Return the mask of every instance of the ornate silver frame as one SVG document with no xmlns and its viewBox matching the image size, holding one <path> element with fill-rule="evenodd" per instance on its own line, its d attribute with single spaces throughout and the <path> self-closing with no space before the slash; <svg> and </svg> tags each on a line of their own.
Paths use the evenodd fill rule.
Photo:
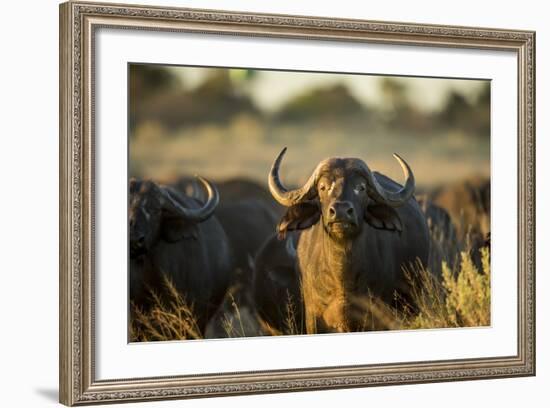
<svg viewBox="0 0 550 408">
<path fill-rule="evenodd" d="M 535 32 L 526 31 L 305 17 L 172 8 L 75 2 L 60 4 L 60 402 L 67 405 L 293 391 L 524 376 L 535 375 Z M 519 206 L 518 251 L 518 349 L 516 355 L 488 358 L 358 366 L 328 367 L 231 374 L 194 375 L 163 378 L 147 378 L 96 380 L 94 373 L 94 196 L 93 59 L 94 33 L 97 28 L 106 26 L 121 29 L 132 29 L 211 33 L 232 35 L 375 42 L 384 44 L 421 45 L 513 51 L 517 54 L 518 72 L 518 202 Z"/>
</svg>

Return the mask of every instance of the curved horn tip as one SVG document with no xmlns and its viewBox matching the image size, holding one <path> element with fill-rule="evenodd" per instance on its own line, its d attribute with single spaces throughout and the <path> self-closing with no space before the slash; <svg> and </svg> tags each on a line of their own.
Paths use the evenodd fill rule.
<svg viewBox="0 0 550 408">
<path fill-rule="evenodd" d="M 212 194 L 217 200 L 217 197 L 219 193 L 215 185 L 212 183 L 207 179 L 201 176 L 197 175 L 196 177 L 204 186 L 207 190 L 207 191 L 212 190 Z"/>
<path fill-rule="evenodd" d="M 285 154 L 287 150 L 287 148 L 285 145 L 277 157 L 276 161 L 278 162 L 282 160 L 282 158 Z"/>
<path fill-rule="evenodd" d="M 201 221 L 206 219 L 212 215 L 215 209 L 219 203 L 219 193 L 215 185 L 205 178 L 201 176 L 197 175 L 196 177 L 202 184 L 207 193 L 207 197 L 205 202 L 203 206 L 197 213 L 196 218 Z"/>
<path fill-rule="evenodd" d="M 212 183 L 206 178 L 200 175 L 196 174 L 194 174 L 194 177 L 199 181 L 204 184 L 208 184 L 212 185 Z"/>
<path fill-rule="evenodd" d="M 393 153 L 394 158 L 396 159 L 404 170 L 407 170 L 407 172 L 411 172 L 409 164 L 398 154 L 397 153 Z"/>
<path fill-rule="evenodd" d="M 393 155 L 393 157 L 400 161 L 404 161 L 404 160 L 399 154 L 394 152 L 392 155 Z"/>
<path fill-rule="evenodd" d="M 377 193 L 378 197 L 375 198 L 375 200 L 386 204 L 394 208 L 402 205 L 414 194 L 415 184 L 414 174 L 405 160 L 400 157 L 397 153 L 393 153 L 394 158 L 398 161 L 404 173 L 406 178 L 404 186 L 398 191 L 388 191 L 383 188 L 371 174 L 369 177 L 374 188 L 373 190 Z"/>
<path fill-rule="evenodd" d="M 212 183 L 207 179 L 199 175 L 194 175 L 194 177 L 204 185 L 212 185 Z"/>
<path fill-rule="evenodd" d="M 279 169 L 284 155 L 288 147 L 284 147 L 278 155 L 274 161 L 271 167 L 268 178 L 268 182 L 269 190 L 274 199 L 282 205 L 288 207 L 294 204 L 294 200 L 295 199 L 291 198 L 293 192 L 288 192 L 284 186 L 281 182 L 279 178 Z"/>
</svg>

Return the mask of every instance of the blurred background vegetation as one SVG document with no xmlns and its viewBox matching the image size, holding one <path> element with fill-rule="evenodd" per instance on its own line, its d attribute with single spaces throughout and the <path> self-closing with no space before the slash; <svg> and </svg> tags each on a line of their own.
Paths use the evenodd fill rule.
<svg viewBox="0 0 550 408">
<path fill-rule="evenodd" d="M 349 156 L 363 158 L 370 167 L 398 180 L 402 179 L 401 171 L 390 154 L 396 152 L 402 155 L 413 168 L 419 189 L 429 189 L 474 176 L 488 177 L 490 173 L 490 81 L 472 80 L 404 77 L 205 68 L 134 64 L 130 66 L 129 82 L 130 176 L 150 178 L 160 181 L 169 182 L 181 176 L 199 174 L 218 181 L 234 177 L 245 177 L 266 184 L 267 175 L 272 162 L 283 146 L 290 147 L 282 169 L 283 180 L 288 184 L 301 184 L 320 160 L 332 156 Z"/>
</svg>

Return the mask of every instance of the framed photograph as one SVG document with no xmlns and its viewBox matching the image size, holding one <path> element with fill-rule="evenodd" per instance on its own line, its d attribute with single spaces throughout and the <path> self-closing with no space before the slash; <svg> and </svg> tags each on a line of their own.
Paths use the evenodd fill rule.
<svg viewBox="0 0 550 408">
<path fill-rule="evenodd" d="M 535 32 L 524 31 L 141 6 L 70 2 L 60 5 L 60 401 L 67 405 L 183 398 L 525 376 L 535 375 Z"/>
</svg>

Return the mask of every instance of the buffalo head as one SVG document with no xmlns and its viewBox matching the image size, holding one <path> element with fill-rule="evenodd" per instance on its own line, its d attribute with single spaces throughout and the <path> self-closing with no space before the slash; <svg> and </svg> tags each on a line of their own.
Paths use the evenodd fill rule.
<svg viewBox="0 0 550 408">
<path fill-rule="evenodd" d="M 412 197 L 415 187 L 414 176 L 408 164 L 395 153 L 394 156 L 400 164 L 404 172 L 406 180 L 404 187 L 390 190 L 382 187 L 377 177 L 362 160 L 354 158 L 331 158 L 321 161 L 308 180 L 302 187 L 292 190 L 287 190 L 279 179 L 279 168 L 286 149 L 285 147 L 274 162 L 269 177 L 269 186 L 272 196 L 281 204 L 289 208 L 278 226 L 279 235 L 284 236 L 287 231 L 305 229 L 315 224 L 321 219 L 324 227 L 332 239 L 339 240 L 352 238 L 361 232 L 365 221 L 374 228 L 402 231 L 402 222 L 394 208 L 402 206 Z"/>
<path fill-rule="evenodd" d="M 219 198 L 216 188 L 203 178 L 199 177 L 207 193 L 207 198 L 204 204 L 200 207 L 196 205 L 186 206 L 182 200 L 178 198 L 178 193 L 167 187 L 161 186 L 152 181 L 130 180 L 129 225 L 130 257 L 135 258 L 148 252 L 154 244 L 160 238 L 170 242 L 176 241 L 191 233 L 193 225 L 210 217 L 218 204 Z M 196 204 L 194 200 L 190 199 L 184 201 Z"/>
</svg>

